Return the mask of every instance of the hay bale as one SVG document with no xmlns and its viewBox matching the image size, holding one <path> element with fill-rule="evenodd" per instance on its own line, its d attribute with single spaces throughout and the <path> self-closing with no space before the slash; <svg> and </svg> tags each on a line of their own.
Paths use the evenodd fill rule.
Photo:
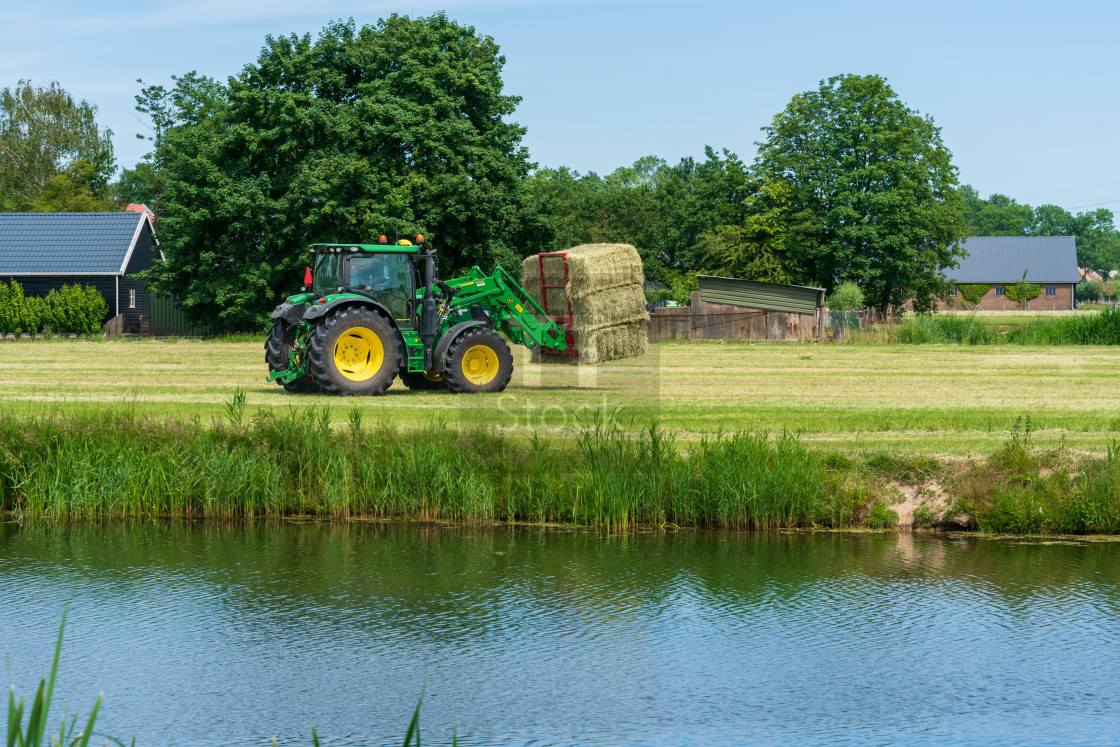
<svg viewBox="0 0 1120 747">
<path fill-rule="evenodd" d="M 595 293 L 588 293 L 573 297 L 571 302 L 574 327 L 593 328 L 612 326 L 623 324 L 648 321 L 645 296 L 641 286 L 621 287 Z"/>
<path fill-rule="evenodd" d="M 645 322 L 616 325 L 582 332 L 573 332 L 574 348 L 579 351 L 579 356 L 542 352 L 534 350 L 531 355 L 531 363 L 542 363 L 575 365 L 600 363 L 617 359 L 642 356 L 648 351 L 648 334 Z"/>
<path fill-rule="evenodd" d="M 588 364 L 642 355 L 648 350 L 647 315 L 645 306 L 644 279 L 640 258 L 633 246 L 622 244 L 579 245 L 567 251 L 568 277 L 564 288 L 547 288 L 547 307 L 552 316 L 565 316 L 571 303 L 574 347 L 580 351 L 579 357 L 546 354 L 533 356 L 534 361 L 576 364 Z M 536 254 L 523 262 L 523 286 L 536 301 L 542 302 L 541 265 Z M 562 257 L 543 257 L 544 283 L 550 285 L 564 285 L 564 262 Z"/>
<path fill-rule="evenodd" d="M 589 244 L 573 247 L 565 251 L 568 256 L 568 288 L 571 297 L 608 289 L 644 283 L 644 276 L 641 259 L 634 247 L 627 244 Z M 531 255 L 523 261 L 523 286 L 533 294 L 540 294 L 540 268 L 537 255 Z M 549 285 L 564 284 L 564 268 L 563 259 L 559 257 L 543 257 L 545 281 Z"/>
</svg>

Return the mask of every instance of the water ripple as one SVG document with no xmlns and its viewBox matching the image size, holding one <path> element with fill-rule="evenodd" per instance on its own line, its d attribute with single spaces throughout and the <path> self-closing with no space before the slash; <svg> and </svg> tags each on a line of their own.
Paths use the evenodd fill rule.
<svg viewBox="0 0 1120 747">
<path fill-rule="evenodd" d="M 71 605 L 58 692 L 71 709 L 86 709 L 103 689 L 102 730 L 146 744 L 257 744 L 306 742 L 312 723 L 329 744 L 398 743 L 422 688 L 425 741 L 448 742 L 454 728 L 461 744 L 1110 744 L 1120 740 L 1120 544 L 1059 544 L 901 536 L 690 533 L 604 538 L 594 532 L 312 525 L 142 525 L 10 528 L 0 531 L 0 644 L 10 652 L 12 678 L 25 693 L 48 665 L 62 607 Z"/>
</svg>

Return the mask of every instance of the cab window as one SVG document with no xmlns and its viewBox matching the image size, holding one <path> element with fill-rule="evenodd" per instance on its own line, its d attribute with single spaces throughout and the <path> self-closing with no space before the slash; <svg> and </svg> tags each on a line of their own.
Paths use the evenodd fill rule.
<svg viewBox="0 0 1120 747">
<path fill-rule="evenodd" d="M 386 307 L 398 321 L 409 321 L 408 303 L 413 297 L 412 267 L 407 255 L 385 253 L 366 256 L 351 256 L 349 263 L 349 287 L 372 294 Z"/>
<path fill-rule="evenodd" d="M 335 253 L 326 253 L 317 255 L 313 272 L 313 282 L 312 291 L 320 295 L 327 295 L 336 292 L 343 284 L 341 269 L 342 265 L 342 255 Z"/>
</svg>

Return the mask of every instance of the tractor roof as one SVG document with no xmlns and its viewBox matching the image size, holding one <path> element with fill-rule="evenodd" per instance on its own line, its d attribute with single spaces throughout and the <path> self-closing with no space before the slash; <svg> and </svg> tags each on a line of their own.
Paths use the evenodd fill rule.
<svg viewBox="0 0 1120 747">
<path fill-rule="evenodd" d="M 382 253 L 418 253 L 419 246 L 395 244 L 318 244 L 311 247 L 314 252 L 321 253 L 354 253 L 359 252 Z"/>
</svg>

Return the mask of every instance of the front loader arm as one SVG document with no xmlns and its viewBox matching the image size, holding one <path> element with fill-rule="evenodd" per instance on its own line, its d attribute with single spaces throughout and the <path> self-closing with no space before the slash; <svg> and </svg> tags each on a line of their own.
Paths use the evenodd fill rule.
<svg viewBox="0 0 1120 747">
<path fill-rule="evenodd" d="M 451 302 L 453 307 L 460 308 L 478 306 L 487 310 L 500 329 L 515 343 L 537 348 L 546 348 L 559 351 L 567 350 L 566 330 L 547 316 L 544 310 L 520 285 L 509 273 L 499 266 L 489 277 L 476 267 L 471 270 L 468 277 L 450 281 L 450 285 L 459 289 Z"/>
</svg>

